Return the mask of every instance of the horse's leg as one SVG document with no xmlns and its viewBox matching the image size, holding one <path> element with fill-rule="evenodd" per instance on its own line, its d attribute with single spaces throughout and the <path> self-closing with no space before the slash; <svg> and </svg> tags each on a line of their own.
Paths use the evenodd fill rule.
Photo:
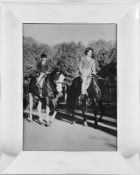
<svg viewBox="0 0 140 175">
<path fill-rule="evenodd" d="M 25 110 L 29 110 L 29 92 L 28 94 L 24 94 L 23 101 L 23 109 Z"/>
<path fill-rule="evenodd" d="M 72 121 L 71 124 L 75 124 L 75 114 L 74 116 L 75 112 L 75 103 L 73 99 L 71 102 L 71 115 L 70 116 L 72 117 Z"/>
<path fill-rule="evenodd" d="M 87 123 L 86 114 L 85 116 L 85 111 L 86 110 L 82 109 L 82 115 L 84 119 L 84 126 L 88 126 Z"/>
<path fill-rule="evenodd" d="M 71 124 L 74 124 L 75 122 L 74 109 L 75 111 L 74 105 L 72 105 L 70 110 L 69 113 L 70 117 L 72 120 L 71 119 Z"/>
<path fill-rule="evenodd" d="M 65 93 L 64 100 L 65 104 L 67 101 L 67 94 Z"/>
<path fill-rule="evenodd" d="M 95 124 L 97 127 L 99 120 L 100 122 L 104 114 L 104 110 L 102 100 L 100 99 L 97 103 L 95 99 L 95 109 L 94 107 L 95 115 Z"/>
<path fill-rule="evenodd" d="M 29 112 L 27 111 L 31 110 L 29 108 L 29 94 L 24 94 L 23 97 L 23 118 L 26 118 L 26 120 L 29 116 Z"/>
<path fill-rule="evenodd" d="M 84 95 L 82 102 L 82 114 L 84 121 L 84 125 L 87 126 L 87 119 L 85 114 L 86 108 L 86 96 Z"/>
<path fill-rule="evenodd" d="M 98 124 L 98 115 L 97 117 L 98 111 L 98 105 L 95 98 L 94 97 L 93 104 L 94 109 L 93 107 L 94 110 L 95 120 L 95 126 L 99 125 Z"/>
<path fill-rule="evenodd" d="M 75 106 L 74 108 L 74 101 L 70 93 L 70 91 L 67 97 L 67 108 L 69 109 L 68 112 L 70 117 L 71 123 L 72 124 L 76 123 L 75 122 L 74 111 Z"/>
<path fill-rule="evenodd" d="M 74 111 L 75 111 L 73 107 L 72 112 L 72 124 L 75 124 L 75 118 Z"/>
<path fill-rule="evenodd" d="M 53 114 L 50 118 L 50 123 L 52 123 L 57 113 L 56 109 L 53 113 Z"/>
<path fill-rule="evenodd" d="M 101 101 L 99 101 L 98 106 L 98 108 L 100 112 L 100 118 L 99 116 L 98 121 L 101 121 L 104 114 L 104 112 L 103 105 Z"/>
<path fill-rule="evenodd" d="M 48 105 L 46 107 L 46 119 L 48 127 L 50 124 L 50 115 L 49 117 L 50 109 Z"/>
<path fill-rule="evenodd" d="M 33 105 L 33 97 L 31 93 L 29 93 L 29 121 L 33 122 L 31 121 L 33 121 L 32 115 Z"/>
<path fill-rule="evenodd" d="M 53 113 L 50 117 L 50 123 L 52 123 L 57 113 L 57 109 L 56 111 L 58 99 L 56 98 L 57 99 L 53 99 L 51 103 L 52 103 L 52 108 L 51 108 L 53 112 Z"/>
<path fill-rule="evenodd" d="M 43 120 L 42 113 L 41 109 L 42 105 L 41 101 L 39 100 L 38 106 L 37 106 L 39 118 L 40 123 L 43 124 L 44 123 Z"/>
</svg>

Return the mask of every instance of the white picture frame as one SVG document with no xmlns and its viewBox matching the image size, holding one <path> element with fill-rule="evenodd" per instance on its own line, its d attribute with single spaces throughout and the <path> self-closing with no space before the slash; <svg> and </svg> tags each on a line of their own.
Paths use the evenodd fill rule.
<svg viewBox="0 0 140 175">
<path fill-rule="evenodd" d="M 78 2 L 60 1 L 17 1 L 8 1 L 6 0 L 1 2 L 1 22 L 2 26 L 1 31 L 1 36 L 2 40 L 1 45 L 1 66 L 1 115 L 2 143 L 1 141 L 2 152 L 16 157 L 12 164 L 5 169 L 4 173 L 16 174 L 21 173 L 30 173 L 34 174 L 38 173 L 43 174 L 63 174 L 67 173 L 72 174 L 76 173 L 87 174 L 116 174 L 137 173 L 124 159 L 134 155 L 135 154 L 140 152 L 139 148 L 140 144 L 139 135 L 140 131 L 139 108 L 139 74 L 139 42 L 138 38 L 140 35 L 139 29 L 140 5 L 139 1 L 116 1 L 83 1 Z M 117 57 L 118 92 L 117 103 L 117 128 L 118 132 L 117 141 L 117 152 L 34 152 L 29 152 L 23 151 L 23 109 L 22 94 L 23 66 L 22 35 L 23 23 L 117 23 L 117 48 L 118 52 Z M 82 166 L 86 159 L 86 169 Z M 47 168 L 42 168 L 47 164 Z"/>
</svg>

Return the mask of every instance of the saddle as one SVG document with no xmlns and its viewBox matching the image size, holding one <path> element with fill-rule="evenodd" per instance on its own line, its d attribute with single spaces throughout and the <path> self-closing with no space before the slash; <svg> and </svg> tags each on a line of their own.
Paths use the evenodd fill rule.
<svg viewBox="0 0 140 175">
<path fill-rule="evenodd" d="M 48 74 L 48 72 L 44 73 L 43 75 L 41 75 L 40 79 L 38 76 L 39 80 L 37 80 L 37 84 L 36 82 L 37 86 L 40 86 L 38 87 L 42 88 L 43 82 L 46 77 Z"/>
</svg>

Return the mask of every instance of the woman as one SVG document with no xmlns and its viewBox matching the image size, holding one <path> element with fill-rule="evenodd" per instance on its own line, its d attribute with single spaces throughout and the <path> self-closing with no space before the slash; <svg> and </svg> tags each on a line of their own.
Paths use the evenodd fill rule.
<svg viewBox="0 0 140 175">
<path fill-rule="evenodd" d="M 85 49 L 85 55 L 82 59 L 81 57 L 81 61 L 79 67 L 80 75 L 82 79 L 82 90 L 81 90 L 83 95 L 85 95 L 86 94 L 87 96 L 87 87 L 88 89 L 91 79 L 91 74 L 96 74 L 96 69 L 94 56 L 94 52 L 92 48 L 90 47 L 89 47 Z"/>
</svg>

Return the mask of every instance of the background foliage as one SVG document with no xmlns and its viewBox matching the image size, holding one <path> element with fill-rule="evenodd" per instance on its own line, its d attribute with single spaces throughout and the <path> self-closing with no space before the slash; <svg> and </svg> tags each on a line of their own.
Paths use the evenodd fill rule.
<svg viewBox="0 0 140 175">
<path fill-rule="evenodd" d="M 72 84 L 71 83 L 74 77 L 78 76 L 79 71 L 78 68 L 79 63 L 81 59 L 81 58 L 84 54 L 85 46 L 80 40 L 77 44 L 73 41 L 69 42 L 65 42 L 57 44 L 58 45 L 51 46 L 37 42 L 37 41 L 30 37 L 23 37 L 23 52 L 24 72 L 24 76 L 31 74 L 35 71 L 36 71 L 36 65 L 41 58 L 40 57 L 42 53 L 46 53 L 48 56 L 48 63 L 49 67 L 53 69 L 54 67 L 59 66 L 65 75 L 66 76 L 66 80 L 68 84 Z M 98 71 L 107 64 L 111 62 L 116 62 L 117 58 L 117 45 L 115 41 L 106 41 L 102 39 L 98 40 L 89 42 L 88 46 L 92 47 L 95 53 L 96 67 L 97 71 Z"/>
</svg>

